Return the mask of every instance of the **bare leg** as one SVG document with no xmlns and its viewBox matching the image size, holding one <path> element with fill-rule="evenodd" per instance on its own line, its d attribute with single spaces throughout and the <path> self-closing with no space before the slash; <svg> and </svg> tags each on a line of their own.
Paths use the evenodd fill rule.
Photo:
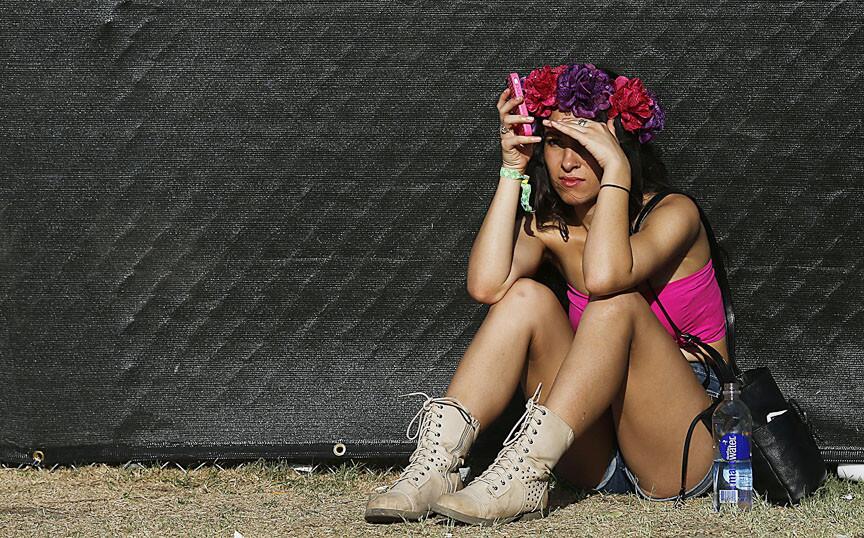
<svg viewBox="0 0 864 538">
<path fill-rule="evenodd" d="M 527 361 L 542 362 L 544 357 L 556 357 L 559 365 L 569 349 L 573 334 L 565 314 L 551 290 L 536 281 L 524 278 L 514 283 L 504 297 L 490 308 L 486 317 L 459 364 L 446 393 L 463 403 L 480 423 L 482 429 L 486 428 L 503 412 L 523 378 Z M 554 374 L 547 379 L 551 383 L 554 379 Z"/>
<path fill-rule="evenodd" d="M 574 334 L 566 313 L 549 288 L 526 277 L 517 281 L 501 301 L 491 306 L 487 316 L 468 348 L 454 375 L 446 394 L 462 402 L 480 422 L 482 430 L 490 424 L 503 412 L 520 383 L 526 396 L 530 397 L 539 382 L 544 383 L 540 403 L 545 402 L 559 369 L 574 343 Z M 611 409 L 608 409 L 577 437 L 568 452 L 562 457 L 556 470 L 573 484 L 587 488 L 595 486 L 600 480 L 615 450 L 614 430 Z"/>
<path fill-rule="evenodd" d="M 640 486 L 660 497 L 677 494 L 680 483 L 680 468 L 684 437 L 693 417 L 710 404 L 710 399 L 698 382 L 681 351 L 650 309 L 646 300 L 635 289 L 614 295 L 592 298 L 587 305 L 572 346 L 556 377 L 546 405 L 570 425 L 576 436 L 582 435 L 611 405 L 619 445 L 629 467 L 640 480 Z M 712 463 L 713 453 L 711 434 L 704 428 L 696 428 L 691 444 L 687 487 L 692 487 L 703 477 Z"/>
</svg>

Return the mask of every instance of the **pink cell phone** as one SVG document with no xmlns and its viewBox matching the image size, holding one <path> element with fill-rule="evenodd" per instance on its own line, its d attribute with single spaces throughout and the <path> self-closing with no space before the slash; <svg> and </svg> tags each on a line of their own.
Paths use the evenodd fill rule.
<svg viewBox="0 0 864 538">
<path fill-rule="evenodd" d="M 519 74 L 514 72 L 509 74 L 508 79 L 508 85 L 511 90 L 510 97 L 513 98 L 524 97 L 524 94 Z M 532 129 L 531 124 L 525 123 L 518 123 L 513 125 L 515 134 L 523 136 L 532 136 Z M 524 101 L 517 106 L 518 114 L 525 116 L 530 114 Z"/>
</svg>

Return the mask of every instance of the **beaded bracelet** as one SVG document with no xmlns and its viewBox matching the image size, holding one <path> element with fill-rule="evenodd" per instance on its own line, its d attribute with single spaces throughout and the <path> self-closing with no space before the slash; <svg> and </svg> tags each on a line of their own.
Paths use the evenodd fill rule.
<svg viewBox="0 0 864 538">
<path fill-rule="evenodd" d="M 520 204 L 524 211 L 528 213 L 533 213 L 534 211 L 530 204 L 531 185 L 529 183 L 530 176 L 524 174 L 515 169 L 507 168 L 502 166 L 500 170 L 500 176 L 510 179 L 520 180 L 521 183 L 520 187 L 521 189 Z"/>
</svg>

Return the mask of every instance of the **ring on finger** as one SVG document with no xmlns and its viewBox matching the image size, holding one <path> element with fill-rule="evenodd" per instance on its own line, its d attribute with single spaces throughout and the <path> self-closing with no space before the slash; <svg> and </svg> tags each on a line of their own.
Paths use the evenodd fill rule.
<svg viewBox="0 0 864 538">
<path fill-rule="evenodd" d="M 512 130 L 504 124 L 501 124 L 499 128 L 500 135 L 501 134 L 506 134 Z"/>
</svg>

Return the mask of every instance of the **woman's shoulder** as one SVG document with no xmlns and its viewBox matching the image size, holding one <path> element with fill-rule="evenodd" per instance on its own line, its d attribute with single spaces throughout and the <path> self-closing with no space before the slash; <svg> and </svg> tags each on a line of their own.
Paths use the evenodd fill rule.
<svg viewBox="0 0 864 538">
<path fill-rule="evenodd" d="M 549 245 L 549 241 L 553 240 L 555 236 L 561 237 L 557 223 L 551 221 L 540 223 L 539 224 L 536 215 L 532 215 L 528 216 L 524 216 L 521 225 L 524 229 L 527 219 L 527 226 L 531 233 L 529 234 L 544 242 L 548 248 Z"/>
<path fill-rule="evenodd" d="M 584 243 L 586 235 L 583 227 L 569 225 L 552 219 L 545 222 L 538 224 L 536 219 L 532 219 L 531 228 L 533 233 L 543 242 L 547 249 L 569 248 L 576 244 Z M 562 225 L 565 230 L 562 235 Z"/>
<path fill-rule="evenodd" d="M 584 249 L 584 245 L 587 237 L 583 228 L 559 223 L 555 220 L 539 225 L 532 221 L 532 229 L 536 235 L 542 242 L 544 246 L 544 257 L 558 262 L 562 259 L 579 259 Z M 561 225 L 566 227 L 563 235 Z"/>
<path fill-rule="evenodd" d="M 666 205 L 672 203 L 687 205 L 696 208 L 696 204 L 691 196 L 682 192 L 673 191 L 669 192 L 664 192 L 662 198 L 658 201 L 657 206 Z M 661 192 L 650 191 L 643 194 L 643 205 L 647 204 L 656 196 Z"/>
<path fill-rule="evenodd" d="M 698 207 L 691 197 L 684 194 L 673 192 L 663 196 L 643 219 L 643 225 L 654 215 L 658 213 L 669 215 L 680 214 L 687 218 L 695 223 L 700 221 L 700 213 Z M 658 193 L 646 193 L 643 202 L 643 206 L 647 204 Z"/>
</svg>

